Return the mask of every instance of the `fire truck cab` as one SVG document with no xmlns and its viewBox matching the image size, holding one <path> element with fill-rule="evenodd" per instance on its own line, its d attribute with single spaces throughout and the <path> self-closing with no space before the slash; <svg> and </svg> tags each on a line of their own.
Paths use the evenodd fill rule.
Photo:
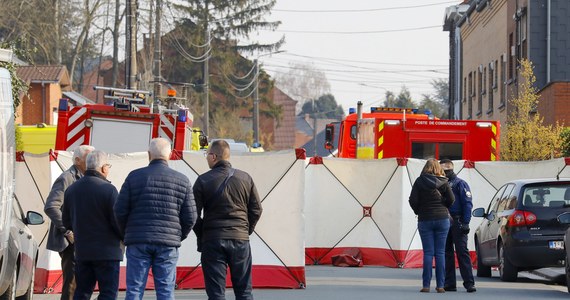
<svg viewBox="0 0 570 300">
<path fill-rule="evenodd" d="M 150 96 L 150 92 L 145 91 L 99 87 L 94 88 L 107 91 L 109 94 L 105 96 L 106 104 L 88 104 L 72 107 L 68 99 L 60 99 L 58 111 L 58 122 L 55 149 L 71 151 L 80 145 L 90 145 L 109 153 L 122 153 L 147 151 L 151 138 L 161 137 L 170 141 L 174 151 L 192 150 L 193 146 L 192 138 L 198 131 L 192 128 L 193 117 L 187 108 L 172 101 L 165 101 L 165 105 L 154 105 L 145 103 Z M 207 145 L 207 138 L 201 133 L 198 144 L 202 146 Z"/>
<path fill-rule="evenodd" d="M 421 113 L 417 110 L 409 109 L 372 107 L 370 113 L 363 113 L 360 119 L 357 113 L 350 113 L 340 124 L 338 147 L 338 157 L 347 158 L 370 159 L 395 158 L 414 158 L 425 159 L 432 158 L 441 159 L 446 158 L 454 160 L 491 161 L 498 160 L 500 126 L 498 121 L 454 120 L 443 120 L 435 118 L 431 114 Z M 331 149 L 335 128 L 333 123 L 326 126 L 326 138 L 325 147 Z"/>
</svg>

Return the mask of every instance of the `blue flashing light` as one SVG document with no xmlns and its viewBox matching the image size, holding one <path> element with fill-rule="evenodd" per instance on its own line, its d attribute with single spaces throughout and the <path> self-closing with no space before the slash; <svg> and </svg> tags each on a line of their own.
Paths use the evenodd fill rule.
<svg viewBox="0 0 570 300">
<path fill-rule="evenodd" d="M 349 109 L 349 114 L 352 114 L 356 113 L 356 109 L 352 107 L 350 108 Z"/>
<path fill-rule="evenodd" d="M 58 110 L 61 111 L 68 111 L 69 106 L 68 99 L 64 98 L 60 98 L 62 99 L 59 99 L 59 103 Z"/>
<path fill-rule="evenodd" d="M 416 114 L 418 113 L 418 109 L 416 108 L 414 109 L 412 109 L 412 113 L 415 114 Z"/>
<path fill-rule="evenodd" d="M 370 110 L 371 113 L 373 113 L 377 111 L 377 107 L 371 107 Z"/>
<path fill-rule="evenodd" d="M 427 115 L 431 115 L 432 114 L 431 111 L 432 110 L 426 109 L 425 108 L 424 113 Z"/>
<path fill-rule="evenodd" d="M 187 110 L 183 109 L 179 109 L 181 110 L 178 110 L 178 121 L 181 122 L 186 122 L 187 118 Z"/>
</svg>

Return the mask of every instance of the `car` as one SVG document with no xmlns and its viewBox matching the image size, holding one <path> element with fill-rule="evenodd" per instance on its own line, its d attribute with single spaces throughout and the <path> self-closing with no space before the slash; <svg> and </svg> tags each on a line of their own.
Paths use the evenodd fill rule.
<svg viewBox="0 0 570 300">
<path fill-rule="evenodd" d="M 565 271 L 566 283 L 568 292 L 570 293 L 570 247 L 567 245 L 570 245 L 570 226 L 566 231 L 565 236 L 564 234 L 565 262 L 565 268 L 564 266 Z M 570 213 L 566 213 L 561 215 L 558 217 L 559 222 L 563 224 L 570 224 Z M 566 198 L 570 198 L 570 190 L 568 190 L 567 193 Z"/>
<path fill-rule="evenodd" d="M 34 290 L 34 279 L 38 253 L 38 244 L 35 240 L 31 231 L 27 225 L 38 225 L 44 222 L 42 214 L 32 211 L 28 211 L 25 215 L 15 196 L 12 203 L 12 210 L 11 223 L 8 241 L 8 249 L 2 259 L 1 270 L 3 282 L 0 282 L 0 286 L 4 292 L 0 295 L 0 300 L 10 300 L 14 299 L 21 300 L 32 299 Z"/>
<path fill-rule="evenodd" d="M 503 185 L 492 198 L 487 208 L 475 208 L 471 214 L 475 217 L 482 217 L 483 220 L 474 233 L 475 250 L 477 255 L 477 277 L 491 277 L 491 267 L 498 266 L 501 281 L 516 281 L 519 271 L 531 270 L 548 267 L 564 267 L 565 256 L 564 245 L 564 234 L 570 225 L 559 220 L 566 217 L 570 218 L 570 179 L 524 179 L 511 181 Z"/>
</svg>

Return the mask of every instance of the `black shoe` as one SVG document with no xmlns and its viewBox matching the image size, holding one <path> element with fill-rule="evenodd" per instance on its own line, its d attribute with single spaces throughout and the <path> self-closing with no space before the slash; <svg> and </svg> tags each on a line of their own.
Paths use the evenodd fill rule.
<svg viewBox="0 0 570 300">
<path fill-rule="evenodd" d="M 469 294 L 470 293 L 476 292 L 476 290 L 475 286 L 471 286 L 471 287 L 466 288 L 466 290 Z"/>
<path fill-rule="evenodd" d="M 457 291 L 457 288 L 455 287 L 444 287 L 444 290 L 447 291 L 453 292 Z"/>
</svg>

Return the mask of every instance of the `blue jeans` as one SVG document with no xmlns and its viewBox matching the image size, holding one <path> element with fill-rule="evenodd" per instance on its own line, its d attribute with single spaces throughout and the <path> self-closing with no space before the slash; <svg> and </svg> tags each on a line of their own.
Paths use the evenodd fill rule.
<svg viewBox="0 0 570 300">
<path fill-rule="evenodd" d="M 226 274 L 228 266 L 229 267 L 234 294 L 236 300 L 253 300 L 251 279 L 252 261 L 251 251 L 249 241 L 245 240 L 223 239 L 215 239 L 203 241 L 201 259 L 206 291 L 209 300 L 225 300 Z"/>
<path fill-rule="evenodd" d="M 174 299 L 174 293 L 176 273 L 176 266 L 178 258 L 178 248 L 166 246 L 149 244 L 136 244 L 127 246 L 126 254 L 127 260 L 127 276 L 126 281 L 127 285 L 126 300 L 142 299 L 143 297 L 150 267 L 152 267 L 154 281 L 156 294 L 157 299 L 165 300 L 170 299 Z"/>
<path fill-rule="evenodd" d="M 449 218 L 435 220 L 421 221 L 418 222 L 418 229 L 421 238 L 424 258 L 423 259 L 423 271 L 422 275 L 423 285 L 424 288 L 429 288 L 432 276 L 433 260 L 435 256 L 436 274 L 436 288 L 443 288 L 445 281 L 445 249 L 447 236 L 450 226 L 450 222 Z"/>
<path fill-rule="evenodd" d="M 113 300 L 117 299 L 119 284 L 119 279 L 120 261 L 75 261 L 75 273 L 76 287 L 73 298 L 75 300 L 89 300 L 93 293 L 96 283 L 98 283 L 99 291 L 98 299 L 103 300 Z"/>
</svg>

